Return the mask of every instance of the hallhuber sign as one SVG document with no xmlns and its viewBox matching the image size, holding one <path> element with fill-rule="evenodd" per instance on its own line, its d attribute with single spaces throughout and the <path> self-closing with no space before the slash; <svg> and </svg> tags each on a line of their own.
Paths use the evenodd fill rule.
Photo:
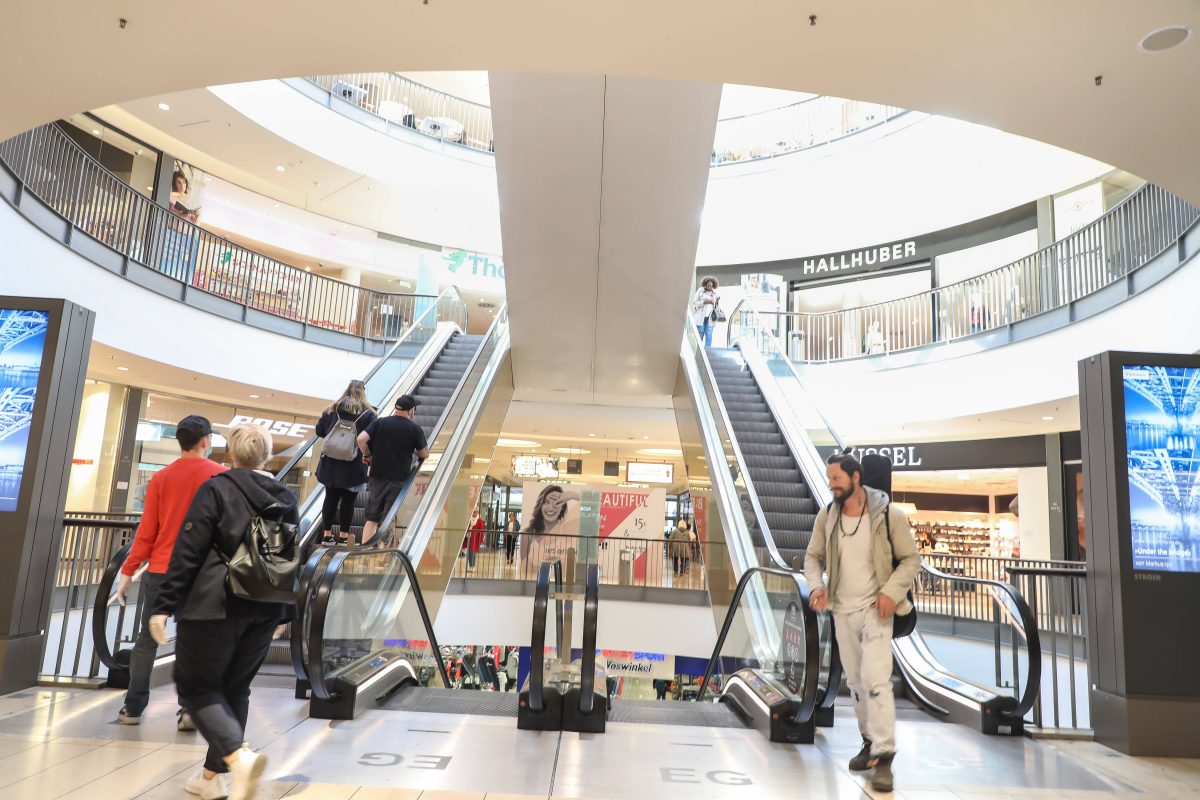
<svg viewBox="0 0 1200 800">
<path fill-rule="evenodd" d="M 839 276 L 904 265 L 918 260 L 917 251 L 917 242 L 911 239 L 890 244 L 801 259 L 801 279 L 812 279 L 836 275 Z"/>
</svg>

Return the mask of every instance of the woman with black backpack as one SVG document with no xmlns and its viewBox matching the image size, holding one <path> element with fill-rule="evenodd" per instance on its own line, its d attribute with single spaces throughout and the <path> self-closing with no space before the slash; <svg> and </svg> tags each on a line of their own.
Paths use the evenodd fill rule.
<svg viewBox="0 0 1200 800">
<path fill-rule="evenodd" d="M 322 515 L 323 540 L 333 544 L 332 528 L 336 520 L 339 529 L 338 544 L 347 544 L 358 492 L 365 490 L 368 478 L 368 472 L 357 443 L 357 438 L 376 418 L 376 413 L 367 400 L 364 381 L 352 380 L 340 398 L 329 406 L 323 413 L 315 428 L 316 435 L 325 439 L 316 473 L 317 479 L 325 488 Z"/>
<path fill-rule="evenodd" d="M 273 634 L 281 623 L 295 619 L 297 499 L 293 492 L 262 469 L 272 454 L 272 436 L 260 426 L 242 425 L 228 433 L 228 453 L 234 468 L 207 480 L 196 492 L 180 530 L 167 571 L 148 620 L 151 636 L 160 644 L 167 642 L 166 619 L 173 614 L 177 622 L 174 674 L 179 700 L 210 747 L 202 770 L 187 781 L 186 791 L 204 800 L 253 798 L 267 759 L 244 744 L 251 682 L 268 653 Z"/>
</svg>

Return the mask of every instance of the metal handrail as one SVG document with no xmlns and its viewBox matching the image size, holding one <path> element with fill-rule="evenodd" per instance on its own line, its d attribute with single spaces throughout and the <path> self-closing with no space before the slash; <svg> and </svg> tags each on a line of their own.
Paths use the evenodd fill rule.
<svg viewBox="0 0 1200 800">
<path fill-rule="evenodd" d="M 533 626 L 531 638 L 531 658 L 529 684 L 529 696 L 530 709 L 535 712 L 544 711 L 545 655 L 546 618 L 549 608 L 550 582 L 551 571 L 553 571 L 556 590 L 559 595 L 556 606 L 556 645 L 559 649 L 557 658 L 562 659 L 563 602 L 561 596 L 563 585 L 561 560 L 557 559 L 543 561 L 539 569 L 534 601 Z"/>
<path fill-rule="evenodd" d="M 345 563 L 349 558 L 394 556 L 400 563 L 406 574 L 432 651 L 445 688 L 450 688 L 449 679 L 428 611 L 413 567 L 406 554 L 399 550 L 355 550 L 339 549 L 334 551 L 312 597 L 308 636 L 308 658 L 305 670 L 314 696 L 322 700 L 333 701 L 338 699 L 338 694 L 329 690 L 322 649 L 325 623 L 327 618 L 330 598 L 334 589 L 334 584 Z"/>
<path fill-rule="evenodd" d="M 1100 217 L 1074 233 L 1023 258 L 981 274 L 909 296 L 853 308 L 821 313 L 753 310 L 758 315 L 789 319 L 804 335 L 806 351 L 802 360 L 817 362 L 839 361 L 871 354 L 858 344 L 873 325 L 880 324 L 884 354 L 953 341 L 996 329 L 1064 307 L 1120 281 L 1162 254 L 1198 223 L 1200 210 L 1154 184 L 1145 184 Z M 735 320 L 746 314 L 743 300 L 729 316 L 727 332 L 732 331 Z M 892 340 L 899 336 L 907 340 L 899 347 Z"/>
<path fill-rule="evenodd" d="M 802 574 L 774 568 L 756 567 L 744 573 L 739 581 L 697 694 L 696 702 L 702 701 L 721 656 L 724 645 L 735 618 L 739 613 L 739 603 L 752 579 L 757 575 L 773 575 L 794 581 L 801 601 L 800 607 L 805 620 L 805 682 L 800 705 L 792 721 L 802 723 L 810 720 L 818 707 L 825 707 L 829 695 L 836 695 L 838 686 L 834 685 L 832 679 L 835 673 L 840 677 L 841 665 L 836 646 L 836 637 L 830 636 L 831 658 L 830 682 L 824 697 L 817 698 L 821 664 L 820 643 L 817 612 L 811 608 L 807 583 Z"/>
<path fill-rule="evenodd" d="M 339 99 L 364 110 L 380 120 L 416 131 L 430 138 L 484 152 L 494 153 L 494 137 L 490 107 L 430 87 L 394 72 L 369 73 L 347 73 L 318 76 L 305 76 L 304 80 L 322 89 L 332 97 L 342 95 Z M 445 127 L 429 124 L 428 120 L 446 118 L 461 124 L 463 129 L 460 133 L 448 137 Z M 392 105 L 391 114 L 382 113 L 385 102 Z"/>
<path fill-rule="evenodd" d="M 594 706 L 596 648 L 598 631 L 599 573 L 599 564 L 589 562 L 586 567 L 585 586 L 585 606 L 581 660 L 581 677 L 579 711 L 586 715 L 592 713 Z"/>
<path fill-rule="evenodd" d="M 746 466 L 746 460 L 741 451 L 723 399 L 719 390 L 705 349 L 701 344 L 695 327 L 689 320 L 685 325 L 685 347 L 692 346 L 691 351 L 699 354 L 701 384 L 698 388 L 702 391 L 710 387 L 720 422 L 727 434 L 739 474 L 745 485 L 745 490 L 755 516 L 755 521 L 763 535 L 764 545 L 774 565 L 783 570 L 790 570 L 792 566 L 787 564 L 775 545 L 765 514 L 753 485 L 752 478 Z M 724 464 L 725 460 L 723 456 L 719 462 L 709 462 Z M 715 468 L 710 466 L 710 472 Z M 734 491 L 736 496 L 736 485 Z"/>
<path fill-rule="evenodd" d="M 24 132 L 0 143 L 0 159 L 20 182 L 73 226 L 126 257 L 187 286 L 228 299 L 244 307 L 322 329 L 345 332 L 358 324 L 361 337 L 374 339 L 370 314 L 380 305 L 399 305 L 399 298 L 432 299 L 432 295 L 375 292 L 353 284 L 302 270 L 237 244 L 171 212 L 139 192 L 103 166 L 54 123 Z M 213 282 L 237 288 L 235 292 L 217 289 Z M 321 316 L 345 316 L 345 325 Z M 269 299 L 255 302 L 256 293 Z"/>
</svg>

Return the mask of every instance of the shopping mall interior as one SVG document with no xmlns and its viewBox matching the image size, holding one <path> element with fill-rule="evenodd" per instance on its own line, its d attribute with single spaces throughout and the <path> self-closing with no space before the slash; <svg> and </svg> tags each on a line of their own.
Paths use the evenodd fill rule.
<svg viewBox="0 0 1200 800">
<path fill-rule="evenodd" d="M 250 797 L 224 777 L 203 780 L 210 729 L 184 726 L 187 620 L 172 619 L 141 656 L 171 548 L 125 583 L 138 542 L 164 533 L 158 492 L 201 416 L 212 462 L 239 467 L 246 425 L 270 433 L 263 472 L 293 493 L 297 520 L 288 589 L 297 617 L 277 630 L 253 679 L 244 739 L 257 764 L 255 797 L 317 800 L 882 797 L 909 799 L 1200 797 L 1200 638 L 1191 616 L 1200 598 L 1200 158 L 1200 6 L 1193 0 L 869 4 L 765 2 L 733 13 L 709 3 L 395 2 L 180 4 L 96 0 L 88 4 L 8 3 L 0 38 L 0 276 L 0 522 L 14 546 L 0 588 L 0 798 Z M 867 731 L 843 609 L 817 600 L 837 585 L 831 561 L 805 569 L 811 546 L 846 536 L 831 457 L 852 454 L 883 505 L 872 510 L 875 573 L 915 569 L 897 597 L 890 653 L 895 749 L 855 768 Z M 353 380 L 381 418 L 410 407 L 428 451 L 381 497 L 358 451 L 339 456 L 328 421 Z M 330 463 L 364 464 L 355 485 L 330 483 Z M 138 675 L 149 675 L 150 699 L 141 715 L 131 710 Z M 169 536 L 187 537 L 183 502 Z M 344 493 L 349 524 L 330 519 Z"/>
</svg>

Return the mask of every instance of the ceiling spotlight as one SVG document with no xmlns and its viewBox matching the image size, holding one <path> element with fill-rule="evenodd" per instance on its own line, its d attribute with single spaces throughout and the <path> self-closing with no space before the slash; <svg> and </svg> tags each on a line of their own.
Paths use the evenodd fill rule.
<svg viewBox="0 0 1200 800">
<path fill-rule="evenodd" d="M 140 148 L 139 147 L 136 151 L 136 155 L 140 156 L 144 153 L 144 149 Z"/>
<path fill-rule="evenodd" d="M 248 396 L 252 399 L 259 399 L 260 395 L 256 394 L 251 394 Z"/>
<path fill-rule="evenodd" d="M 129 371 L 129 368 L 124 366 L 118 366 L 116 369 L 119 371 Z"/>
<path fill-rule="evenodd" d="M 284 172 L 286 168 L 284 165 L 280 164 L 275 166 L 275 170 L 280 173 Z"/>
<path fill-rule="evenodd" d="M 1172 25 L 1151 32 L 1141 39 L 1138 46 L 1142 51 L 1150 53 L 1161 53 L 1175 48 L 1189 41 L 1192 37 L 1193 32 L 1191 28 L 1181 25 Z"/>
<path fill-rule="evenodd" d="M 163 111 L 168 111 L 170 110 L 170 106 L 166 103 L 159 103 L 158 108 Z"/>
<path fill-rule="evenodd" d="M 277 202 L 276 201 L 273 205 L 274 208 L 278 208 L 281 207 L 281 203 Z"/>
<path fill-rule="evenodd" d="M 92 134 L 97 136 L 101 135 L 101 131 L 98 129 L 92 129 Z"/>
<path fill-rule="evenodd" d="M 590 437 L 594 437 L 597 435 L 594 433 L 589 433 L 588 436 Z"/>
<path fill-rule="evenodd" d="M 1042 419 L 1044 421 L 1053 421 L 1055 417 L 1051 416 L 1043 416 Z"/>
</svg>

